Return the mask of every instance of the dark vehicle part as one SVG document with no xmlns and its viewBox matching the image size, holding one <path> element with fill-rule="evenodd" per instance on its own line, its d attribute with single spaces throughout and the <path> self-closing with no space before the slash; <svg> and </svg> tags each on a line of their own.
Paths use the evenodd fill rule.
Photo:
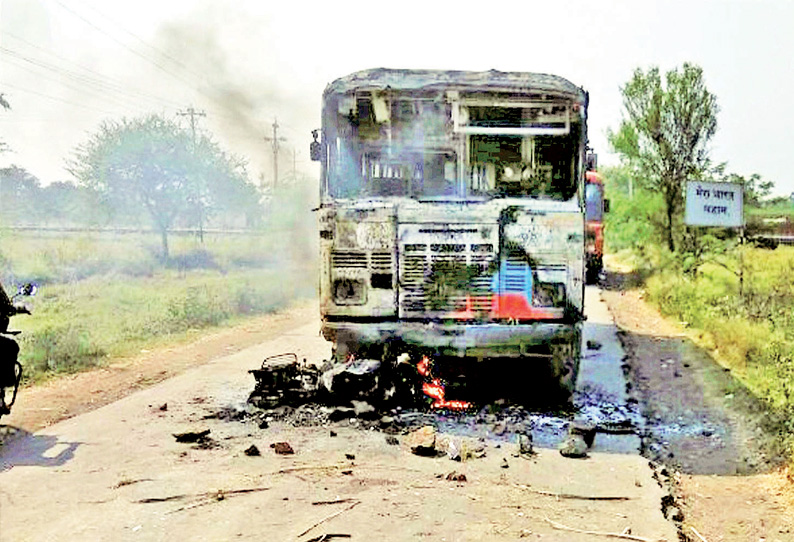
<svg viewBox="0 0 794 542">
<path fill-rule="evenodd" d="M 23 366 L 18 360 L 19 347 L 13 336 L 19 335 L 20 331 L 8 331 L 9 318 L 17 314 L 30 314 L 30 310 L 25 306 L 13 304 L 16 298 L 22 296 L 32 296 L 36 294 L 38 287 L 32 283 L 28 283 L 21 286 L 13 297 L 9 299 L 0 284 L 0 417 L 9 413 L 16 400 L 23 373 Z M 6 401 L 7 388 L 12 389 L 10 402 Z"/>
<path fill-rule="evenodd" d="M 315 396 L 317 390 L 319 374 L 318 370 L 298 364 L 298 356 L 294 353 L 284 353 L 265 358 L 260 369 L 249 370 L 256 380 L 255 388 L 248 398 L 249 403 L 261 408 L 272 408 L 284 404 L 293 406 L 305 403 Z"/>
</svg>

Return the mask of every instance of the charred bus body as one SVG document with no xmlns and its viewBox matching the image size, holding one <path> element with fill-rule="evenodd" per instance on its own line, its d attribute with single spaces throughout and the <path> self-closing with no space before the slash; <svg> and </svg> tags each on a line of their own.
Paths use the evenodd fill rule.
<svg viewBox="0 0 794 542">
<path fill-rule="evenodd" d="M 544 366 L 558 382 L 565 398 L 571 395 L 579 365 L 584 296 L 584 161 L 588 96 L 584 90 L 557 76 L 531 73 L 370 69 L 331 82 L 324 92 L 321 135 L 316 133 L 311 157 L 322 162 L 321 203 L 318 213 L 321 250 L 320 296 L 323 336 L 334 343 L 337 363 L 364 358 L 392 364 L 407 360 L 406 352 L 487 362 L 491 358 L 516 358 Z"/>
</svg>

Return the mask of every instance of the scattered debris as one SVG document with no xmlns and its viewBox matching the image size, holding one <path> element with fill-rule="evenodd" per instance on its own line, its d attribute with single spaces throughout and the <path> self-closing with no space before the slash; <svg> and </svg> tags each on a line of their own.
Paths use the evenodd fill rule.
<svg viewBox="0 0 794 542">
<path fill-rule="evenodd" d="M 188 432 L 173 434 L 173 435 L 177 442 L 184 443 L 195 443 L 208 438 L 209 433 L 210 435 L 210 429 L 194 432 Z"/>
<path fill-rule="evenodd" d="M 554 497 L 560 499 L 573 499 L 599 501 L 620 501 L 631 500 L 631 497 L 623 496 L 594 496 L 573 494 L 547 491 L 534 489 L 527 485 L 519 484 L 512 484 L 517 488 L 534 493 L 535 494 Z"/>
<path fill-rule="evenodd" d="M 589 449 L 592 447 L 595 438 L 597 427 L 593 424 L 583 420 L 576 420 L 570 424 L 569 431 L 571 435 L 580 435 Z"/>
<path fill-rule="evenodd" d="M 337 393 L 347 397 L 358 397 L 363 398 L 372 396 L 378 386 L 378 370 L 381 365 L 380 361 L 372 359 L 350 358 L 346 363 L 334 364 L 323 372 L 320 378 L 320 384 L 329 393 Z"/>
<path fill-rule="evenodd" d="M 269 423 L 265 418 L 261 419 L 258 425 L 259 428 L 261 429 L 265 429 L 269 428 Z"/>
<path fill-rule="evenodd" d="M 546 517 L 545 519 L 554 529 L 591 535 L 625 539 L 640 542 L 659 542 L 656 540 L 629 534 L 594 531 L 580 529 L 567 526 L 554 521 Z"/>
<path fill-rule="evenodd" d="M 532 440 L 532 435 L 524 433 L 518 433 L 517 436 L 518 452 L 520 456 L 529 456 L 534 455 L 533 445 Z"/>
<path fill-rule="evenodd" d="M 346 475 L 351 475 L 353 474 L 353 470 L 351 469 L 347 469 L 349 470 L 345 470 L 341 471 L 341 474 Z"/>
<path fill-rule="evenodd" d="M 570 458 L 584 458 L 588 457 L 587 451 L 588 447 L 584 439 L 581 435 L 571 434 L 563 441 L 559 448 L 560 455 Z"/>
<path fill-rule="evenodd" d="M 252 444 L 251 446 L 244 450 L 244 454 L 247 456 L 259 456 L 261 455 L 260 451 L 256 445 Z"/>
<path fill-rule="evenodd" d="M 327 533 L 329 534 L 324 534 L 310 539 L 306 542 L 323 542 L 329 540 L 333 538 L 351 538 L 351 534 L 343 534 Z"/>
<path fill-rule="evenodd" d="M 465 474 L 461 473 L 457 473 L 456 471 L 453 471 L 446 475 L 446 480 L 450 481 L 459 482 L 467 482 L 467 478 Z"/>
<path fill-rule="evenodd" d="M 274 450 L 276 454 L 283 455 L 289 455 L 295 453 L 291 445 L 287 442 L 278 442 L 274 443 L 271 443 L 270 447 Z"/>
<path fill-rule="evenodd" d="M 337 436 L 337 432 L 336 432 L 332 430 L 331 429 L 329 437 L 330 436 L 331 437 L 335 437 Z"/>
<path fill-rule="evenodd" d="M 312 505 L 322 505 L 337 504 L 342 503 L 351 502 L 355 499 L 347 498 L 341 498 L 343 499 L 338 499 L 326 501 L 316 501 L 312 502 Z"/>
<path fill-rule="evenodd" d="M 343 464 L 327 465 L 304 465 L 284 468 L 277 471 L 273 474 L 283 474 L 300 471 L 311 470 L 326 470 L 346 468 L 350 465 L 344 463 Z"/>
<path fill-rule="evenodd" d="M 227 496 L 244 494 L 269 490 L 271 487 L 257 487 L 231 490 L 219 490 L 211 491 L 195 494 L 180 494 L 164 497 L 145 498 L 134 501 L 135 503 L 144 504 L 156 503 L 187 499 L 201 499 L 210 498 L 214 500 L 222 500 Z"/>
<path fill-rule="evenodd" d="M 360 504 L 360 501 L 355 501 L 349 506 L 338 511 L 322 519 L 309 527 L 297 535 L 297 539 L 303 536 L 318 526 L 327 521 L 334 518 L 343 513 L 350 510 L 359 504 Z"/>
<path fill-rule="evenodd" d="M 356 400 L 352 400 L 351 402 L 355 416 L 363 419 L 367 419 L 371 420 L 380 418 L 380 416 L 376 410 L 375 407 L 368 403 L 368 402 Z"/>
<path fill-rule="evenodd" d="M 168 407 L 167 403 L 163 403 L 159 408 L 160 411 L 167 411 Z"/>
<path fill-rule="evenodd" d="M 399 445 L 400 443 L 399 439 L 392 435 L 386 435 L 385 439 L 387 444 L 390 445 Z"/>
<path fill-rule="evenodd" d="M 153 479 L 148 478 L 132 479 L 124 478 L 114 485 L 113 484 L 112 489 L 117 489 L 126 486 L 131 485 L 142 482 L 149 481 L 153 481 Z"/>
<path fill-rule="evenodd" d="M 505 469 L 509 468 L 509 464 L 506 458 L 503 458 L 501 466 L 501 468 Z"/>
<path fill-rule="evenodd" d="M 424 456 L 434 456 L 438 454 L 435 446 L 436 442 L 436 428 L 432 426 L 425 426 L 406 435 L 403 441 L 415 455 Z"/>
<path fill-rule="evenodd" d="M 461 452 L 463 446 L 462 441 L 458 439 L 449 439 L 446 452 L 449 459 L 455 461 L 462 461 Z"/>
<path fill-rule="evenodd" d="M 586 345 L 588 350 L 599 350 L 602 348 L 602 344 L 600 342 L 592 340 L 587 340 Z"/>
<path fill-rule="evenodd" d="M 346 459 L 351 460 L 355 460 L 355 456 L 354 454 L 346 453 L 345 456 Z"/>
</svg>

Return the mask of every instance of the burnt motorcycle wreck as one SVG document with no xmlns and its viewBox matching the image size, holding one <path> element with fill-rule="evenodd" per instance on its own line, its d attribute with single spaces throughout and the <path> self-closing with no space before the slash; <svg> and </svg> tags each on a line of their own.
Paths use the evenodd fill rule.
<svg viewBox="0 0 794 542">
<path fill-rule="evenodd" d="M 421 388 L 421 374 L 410 364 L 407 354 L 391 364 L 372 359 L 360 359 L 351 357 L 344 363 L 326 362 L 320 366 L 308 364 L 304 359 L 301 363 L 293 352 L 267 357 L 259 369 L 250 370 L 256 381 L 255 387 L 248 400 L 250 404 L 267 410 L 281 405 L 296 406 L 310 402 L 330 404 L 342 404 L 354 401 L 364 401 L 381 408 L 396 404 L 415 406 L 418 399 L 416 390 Z"/>
</svg>

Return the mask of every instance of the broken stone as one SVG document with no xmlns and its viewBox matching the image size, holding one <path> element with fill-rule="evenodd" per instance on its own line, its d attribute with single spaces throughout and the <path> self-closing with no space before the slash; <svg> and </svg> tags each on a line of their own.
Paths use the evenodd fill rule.
<svg viewBox="0 0 794 542">
<path fill-rule="evenodd" d="M 346 453 L 345 456 L 346 459 L 349 460 L 355 460 L 355 456 L 354 454 Z"/>
<path fill-rule="evenodd" d="M 463 444 L 461 440 L 455 439 L 449 439 L 446 448 L 446 452 L 449 459 L 455 461 L 461 461 L 462 457 L 461 452 L 462 452 Z M 450 479 L 448 475 L 448 479 Z"/>
<path fill-rule="evenodd" d="M 496 435 L 503 435 L 507 430 L 507 424 L 505 421 L 501 421 L 494 425 L 493 429 L 493 433 Z"/>
<path fill-rule="evenodd" d="M 336 437 L 337 435 L 337 433 L 335 431 L 331 430 L 329 435 L 331 437 Z"/>
<path fill-rule="evenodd" d="M 277 442 L 271 444 L 270 447 L 274 449 L 275 453 L 281 455 L 287 455 L 294 454 L 294 450 L 288 442 Z"/>
<path fill-rule="evenodd" d="M 257 446 L 252 444 L 250 447 L 243 451 L 246 456 L 260 456 L 261 454 Z"/>
<path fill-rule="evenodd" d="M 588 448 L 592 447 L 595 438 L 597 427 L 592 423 L 582 420 L 575 420 L 570 424 L 569 433 L 572 435 L 580 435 Z"/>
<path fill-rule="evenodd" d="M 456 471 L 453 471 L 446 475 L 446 480 L 450 481 L 459 482 L 466 482 L 467 478 L 465 474 L 461 473 L 457 473 Z"/>
<path fill-rule="evenodd" d="M 559 447 L 560 454 L 569 458 L 587 458 L 587 449 L 588 447 L 582 435 L 576 434 L 570 434 Z"/>
<path fill-rule="evenodd" d="M 404 438 L 404 442 L 415 455 L 426 456 L 435 456 L 437 451 L 435 447 L 436 441 L 436 428 L 432 426 L 425 426 L 410 433 Z"/>
<path fill-rule="evenodd" d="M 377 418 L 378 414 L 375 408 L 370 404 L 364 401 L 352 400 L 351 403 L 353 405 L 353 409 L 356 416 L 363 419 L 368 419 L 372 420 Z"/>
<path fill-rule="evenodd" d="M 517 436 L 517 440 L 519 455 L 531 455 L 534 453 L 532 440 L 532 436 L 529 434 L 519 433 Z"/>
<path fill-rule="evenodd" d="M 168 405 L 167 407 L 167 403 L 163 403 L 159 408 L 160 411 L 167 411 Z"/>
</svg>

